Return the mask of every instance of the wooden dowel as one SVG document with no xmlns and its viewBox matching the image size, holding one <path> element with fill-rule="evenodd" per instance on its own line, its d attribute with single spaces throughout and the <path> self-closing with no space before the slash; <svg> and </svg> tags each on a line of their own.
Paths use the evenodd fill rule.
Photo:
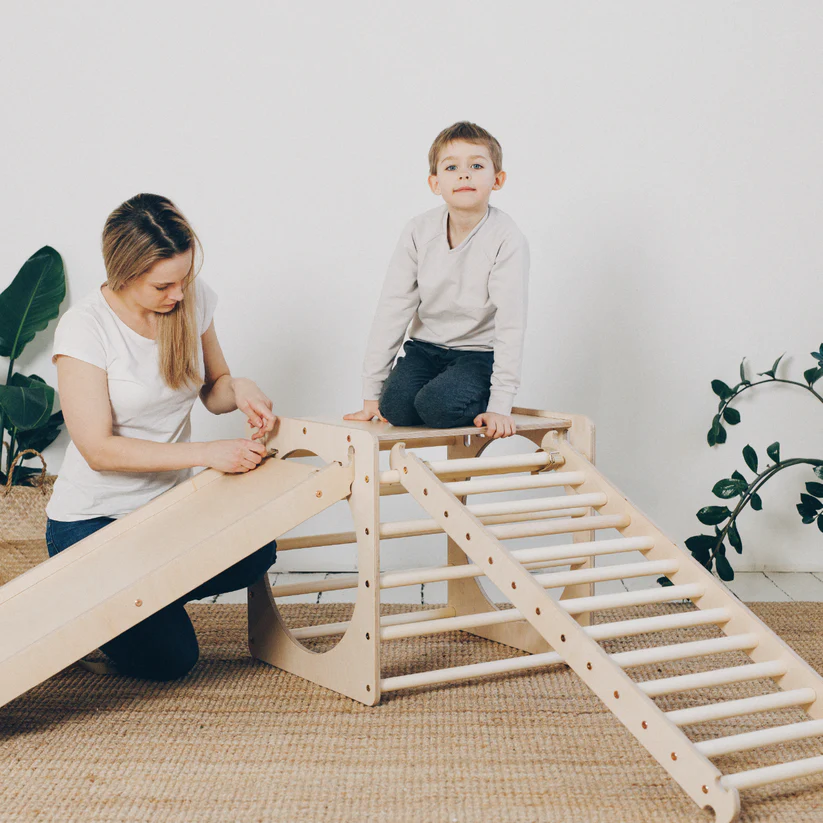
<svg viewBox="0 0 823 823">
<path fill-rule="evenodd" d="M 398 625 L 425 620 L 433 620 L 451 617 L 455 615 L 455 607 L 447 606 L 442 608 L 381 616 L 380 621 L 380 627 Z M 350 621 L 341 622 L 296 628 L 291 630 L 292 636 L 300 640 L 343 634 L 349 627 Z"/>
<path fill-rule="evenodd" d="M 715 757 L 795 740 L 804 739 L 823 735 L 823 720 L 813 720 L 801 722 L 718 738 L 698 742 L 694 745 L 700 753 L 707 757 Z"/>
<path fill-rule="evenodd" d="M 597 611 L 651 603 L 662 603 L 685 598 L 698 597 L 704 593 L 703 587 L 696 584 L 682 586 L 660 587 L 656 589 L 572 599 L 558 602 L 559 606 L 572 615 L 590 611 Z M 418 624 L 395 628 L 389 628 L 381 632 L 381 639 L 392 640 L 416 636 L 422 636 L 451 631 L 518 621 L 523 619 L 519 609 L 506 609 L 462 616 L 436 621 L 422 621 Z M 587 633 L 600 639 L 605 638 L 608 634 L 610 623 L 586 628 Z M 615 636 L 629 636 L 623 634 Z"/>
<path fill-rule="evenodd" d="M 591 507 L 597 508 L 606 504 L 609 500 L 605 494 L 597 493 L 592 493 L 541 498 L 470 505 L 465 508 L 476 516 L 497 515 L 544 511 L 554 511 L 568 508 Z"/>
<path fill-rule="evenodd" d="M 591 626 L 585 627 L 586 633 L 595 640 L 603 640 L 621 638 L 682 628 L 691 628 L 707 625 L 722 625 L 731 619 L 731 613 L 724 608 L 702 610 L 696 609 L 691 611 L 598 624 Z"/>
<path fill-rule="evenodd" d="M 586 583 L 592 583 L 634 578 L 652 575 L 666 575 L 673 574 L 679 569 L 679 562 L 674 560 L 656 561 L 625 564 L 553 573 L 533 576 L 535 580 L 545 588 L 552 588 L 570 586 Z"/>
<path fill-rule="evenodd" d="M 623 667 L 631 667 L 656 663 L 688 659 L 696 657 L 730 651 L 741 651 L 754 649 L 758 645 L 759 639 L 755 633 L 728 636 L 712 639 L 682 643 L 659 647 L 639 649 L 615 654 L 612 658 Z"/>
<path fill-rule="evenodd" d="M 823 756 L 815 757 L 729 775 L 722 776 L 719 783 L 726 788 L 732 788 L 740 790 L 748 789 L 777 782 L 819 773 L 823 770 Z"/>
<path fill-rule="evenodd" d="M 439 683 L 456 681 L 493 674 L 522 670 L 546 666 L 562 662 L 562 657 L 556 652 L 543 653 L 488 663 L 481 663 L 388 678 L 381 680 L 381 691 L 388 691 L 417 687 Z M 642 634 L 655 630 L 649 627 L 649 620 L 658 620 L 657 626 L 660 630 L 685 626 L 701 625 L 695 622 L 687 622 L 687 619 L 705 618 L 709 613 L 689 612 L 675 615 L 665 615 L 658 618 L 646 618 L 609 624 L 600 624 L 584 629 L 588 635 L 600 639 L 609 639 L 613 637 L 623 637 L 633 633 Z M 730 619 L 726 609 L 715 609 L 713 617 L 720 622 Z M 630 624 L 636 624 L 633 632 L 628 629 Z"/>
<path fill-rule="evenodd" d="M 493 457 L 466 458 L 440 461 L 433 461 L 428 464 L 429 469 L 438 476 L 447 475 L 474 476 L 486 473 L 499 473 L 535 470 L 547 466 L 551 460 L 546 452 L 534 452 L 534 453 Z M 387 485 L 400 483 L 400 473 L 396 470 L 389 470 L 380 473 L 380 483 Z M 558 455 L 555 459 L 555 465 L 562 465 L 564 459 Z"/>
<path fill-rule="evenodd" d="M 495 674 L 525 670 L 563 662 L 561 656 L 553 651 L 548 653 L 529 655 L 497 661 L 473 664 L 381 679 L 380 684 L 381 692 L 395 691 L 400 689 L 420 687 L 445 682 L 452 682 Z"/>
<path fill-rule="evenodd" d="M 470 481 L 447 482 L 443 485 L 458 498 L 465 495 L 492 493 L 507 491 L 581 485 L 585 480 L 584 472 L 553 472 L 550 473 L 511 478 L 504 477 Z"/>
<path fill-rule="evenodd" d="M 757 664 L 738 666 L 698 673 L 642 682 L 637 685 L 647 696 L 654 697 L 703 688 L 734 683 L 743 682 L 764 678 L 772 678 L 784 675 L 787 671 L 787 666 L 783 661 L 775 660 Z"/>
<path fill-rule="evenodd" d="M 507 524 L 489 527 L 488 531 L 500 540 L 518 539 L 520 538 L 587 531 L 625 528 L 630 525 L 630 517 L 626 515 L 607 515 L 582 517 L 575 519 L 563 519 L 548 523 Z"/>
<path fill-rule="evenodd" d="M 760 712 L 811 704 L 816 700 L 816 692 L 808 687 L 754 697 L 685 709 L 676 711 L 666 712 L 667 719 L 679 726 L 695 724 L 717 719 L 725 719 Z"/>
</svg>

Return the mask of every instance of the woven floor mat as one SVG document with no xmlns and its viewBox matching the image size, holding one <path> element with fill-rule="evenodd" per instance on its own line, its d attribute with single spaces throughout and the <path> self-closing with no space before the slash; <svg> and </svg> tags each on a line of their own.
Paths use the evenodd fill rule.
<svg viewBox="0 0 823 823">
<path fill-rule="evenodd" d="M 630 823 L 711 821 L 711 813 L 701 812 L 573 674 L 563 666 L 388 695 L 372 709 L 250 658 L 245 644 L 246 608 L 238 605 L 192 605 L 190 609 L 201 645 L 201 661 L 186 679 L 172 684 L 152 684 L 118 676 L 98 676 L 73 666 L 0 710 L 0 821 L 282 821 L 286 822 L 357 821 L 472 823 L 523 821 Z M 510 656 L 511 649 L 466 634 L 452 633 L 385 644 L 383 675 L 458 665 Z M 823 777 L 811 777 L 744 792 L 742 821 L 823 821 Z M 823 670 L 823 603 L 763 603 L 752 608 L 818 670 Z M 716 760 L 724 772 L 740 771 L 780 760 L 823 754 L 823 739 L 810 739 Z M 283 610 L 293 624 L 346 620 L 350 605 L 288 606 Z M 750 719 L 710 723 L 691 731 L 696 739 L 750 730 Z M 639 680 L 700 670 L 700 661 L 633 669 Z M 676 641 L 684 636 L 677 631 L 607 643 L 609 651 Z M 721 695 L 711 688 L 695 695 L 673 696 L 659 703 L 665 709 L 685 707 Z M 724 691 L 725 697 L 742 697 L 774 689 L 771 681 L 737 685 Z M 620 620 L 683 609 L 673 606 L 623 609 L 613 617 Z M 796 709 L 760 715 L 759 725 L 774 725 L 801 719 Z M 738 652 L 716 657 L 716 665 L 743 661 Z M 690 632 L 709 638 L 717 631 L 711 627 Z M 387 614 L 411 607 L 386 607 Z"/>
</svg>

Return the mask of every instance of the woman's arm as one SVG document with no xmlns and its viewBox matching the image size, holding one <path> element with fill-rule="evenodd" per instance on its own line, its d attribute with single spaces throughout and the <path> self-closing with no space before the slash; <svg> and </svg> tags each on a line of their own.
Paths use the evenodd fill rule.
<svg viewBox="0 0 823 823">
<path fill-rule="evenodd" d="M 205 376 L 205 381 L 200 393 L 201 400 L 206 408 L 214 414 L 222 414 L 238 409 L 246 415 L 250 426 L 258 429 L 252 439 L 260 439 L 273 430 L 276 419 L 272 411 L 272 402 L 257 386 L 254 382 L 246 378 L 236 378 L 232 377 L 214 328 L 213 322 L 202 336 Z"/>
<path fill-rule="evenodd" d="M 205 443 L 160 443 L 140 439 L 117 436 L 112 433 L 112 420 L 106 373 L 103 369 L 72 357 L 62 355 L 57 357 L 58 388 L 66 425 L 72 440 L 90 467 L 96 471 L 152 472 L 171 471 L 202 466 L 213 467 L 225 472 L 245 472 L 257 466 L 265 455 L 265 449 L 259 444 L 243 439 L 216 441 Z"/>
</svg>

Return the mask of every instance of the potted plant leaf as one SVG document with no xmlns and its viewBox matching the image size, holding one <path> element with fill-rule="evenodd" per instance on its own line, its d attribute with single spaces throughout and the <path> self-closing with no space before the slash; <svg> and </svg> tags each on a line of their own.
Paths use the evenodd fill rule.
<svg viewBox="0 0 823 823">
<path fill-rule="evenodd" d="M 0 540 L 42 540 L 45 523 L 44 511 L 50 485 L 45 476 L 45 463 L 41 453 L 58 435 L 63 421 L 62 412 L 53 413 L 56 391 L 36 374 L 25 375 L 15 370 L 15 363 L 25 348 L 58 314 L 66 289 L 63 261 L 58 252 L 49 246 L 44 246 L 26 261 L 12 282 L 0 295 L 0 356 L 9 359 L 5 384 L 0 387 Z M 26 466 L 24 462 L 39 457 L 42 464 L 36 467 Z"/>
</svg>

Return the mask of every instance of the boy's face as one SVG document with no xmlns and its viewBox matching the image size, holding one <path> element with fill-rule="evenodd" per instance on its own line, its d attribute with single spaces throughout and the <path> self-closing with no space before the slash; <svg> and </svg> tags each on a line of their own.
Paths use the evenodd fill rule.
<svg viewBox="0 0 823 823">
<path fill-rule="evenodd" d="M 506 177 L 505 171 L 496 173 L 486 145 L 457 140 L 447 144 L 441 151 L 437 163 L 437 174 L 429 176 L 428 181 L 433 194 L 442 196 L 450 208 L 473 211 L 487 206 L 491 192 L 503 187 Z"/>
</svg>

